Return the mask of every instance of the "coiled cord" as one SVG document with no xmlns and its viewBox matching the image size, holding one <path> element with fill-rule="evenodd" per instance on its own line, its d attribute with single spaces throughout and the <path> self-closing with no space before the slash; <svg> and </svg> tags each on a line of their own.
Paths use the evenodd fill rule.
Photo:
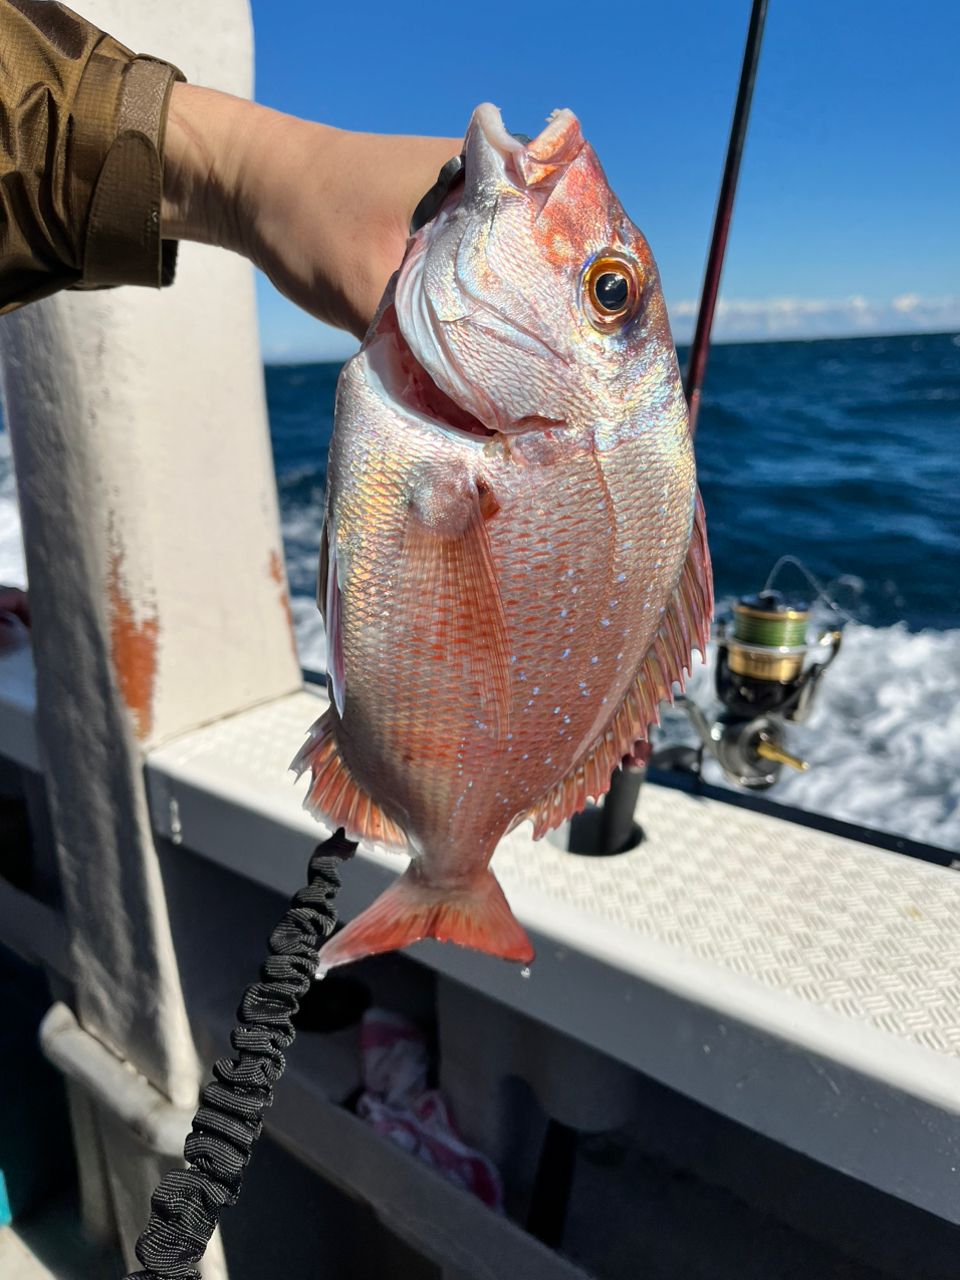
<svg viewBox="0 0 960 1280">
<path fill-rule="evenodd" d="M 151 1217 L 136 1246 L 136 1255 L 144 1269 L 129 1275 L 125 1280 L 201 1280 L 197 1269 L 225 1206 L 236 1203 L 253 1147 L 261 1133 L 264 1111 L 272 1104 L 274 1087 L 285 1069 L 284 1053 L 296 1036 L 293 1019 L 314 978 L 319 950 L 338 922 L 333 903 L 340 886 L 338 863 L 352 855 L 356 847 L 341 828 L 328 840 L 316 847 L 309 863 L 308 884 L 297 893 L 269 939 L 269 954 L 261 969 L 260 980 L 246 988 L 230 1040 L 236 1057 L 220 1059 L 213 1067 L 213 1080 L 206 1085 L 183 1152 L 189 1167 L 168 1172 L 151 1197 Z"/>
</svg>

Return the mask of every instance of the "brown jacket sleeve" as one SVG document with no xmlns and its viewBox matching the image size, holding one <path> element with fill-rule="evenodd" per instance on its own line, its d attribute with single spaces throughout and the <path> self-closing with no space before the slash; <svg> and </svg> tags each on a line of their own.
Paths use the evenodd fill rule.
<svg viewBox="0 0 960 1280">
<path fill-rule="evenodd" d="M 61 4 L 46 0 L 0 0 L 0 314 L 66 287 L 91 288 L 128 283 L 158 286 L 172 281 L 176 243 L 160 239 L 163 136 L 172 84 L 183 76 L 168 63 L 136 55 Z"/>
</svg>

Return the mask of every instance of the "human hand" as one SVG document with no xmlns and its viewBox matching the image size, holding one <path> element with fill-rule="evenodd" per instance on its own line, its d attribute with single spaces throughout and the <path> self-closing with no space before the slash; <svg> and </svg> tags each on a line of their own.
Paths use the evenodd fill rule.
<svg viewBox="0 0 960 1280">
<path fill-rule="evenodd" d="M 402 259 L 413 209 L 435 181 L 442 165 L 461 150 L 461 139 L 357 134 L 305 121 L 211 90 L 177 83 L 173 91 L 166 132 L 163 231 L 164 237 L 192 239 L 235 249 L 260 267 L 285 295 L 319 318 L 363 337 L 390 276 Z"/>
</svg>

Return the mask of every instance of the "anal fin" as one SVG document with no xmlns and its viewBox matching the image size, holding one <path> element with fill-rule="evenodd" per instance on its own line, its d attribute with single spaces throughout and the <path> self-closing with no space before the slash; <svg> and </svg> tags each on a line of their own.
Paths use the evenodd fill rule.
<svg viewBox="0 0 960 1280">
<path fill-rule="evenodd" d="M 423 881 L 416 863 L 412 864 L 376 901 L 330 940 L 320 951 L 317 974 L 321 976 L 333 968 L 368 956 L 401 948 L 427 937 L 447 941 L 516 962 L 530 963 L 535 953 L 526 933 L 514 915 L 493 873 L 488 868 L 479 881 L 461 889 L 450 890 L 431 886 Z"/>
<path fill-rule="evenodd" d="M 311 728 L 308 738 L 290 766 L 298 778 L 309 768 L 312 781 L 302 806 L 319 818 L 327 820 L 335 827 L 343 826 L 349 839 L 367 841 L 387 846 L 405 848 L 406 842 L 403 832 L 356 782 L 342 758 L 336 740 L 333 710 L 329 708 Z"/>
</svg>

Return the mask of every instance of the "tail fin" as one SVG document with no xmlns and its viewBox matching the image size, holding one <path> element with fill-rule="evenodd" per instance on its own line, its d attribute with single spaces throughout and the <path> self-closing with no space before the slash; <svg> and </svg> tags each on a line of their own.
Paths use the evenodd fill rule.
<svg viewBox="0 0 960 1280">
<path fill-rule="evenodd" d="M 531 962 L 534 954 L 529 938 L 513 914 L 500 886 L 492 872 L 487 870 L 480 881 L 461 890 L 435 888 L 423 883 L 416 866 L 412 865 L 366 910 L 329 941 L 320 951 L 317 975 L 322 976 L 331 968 L 368 956 L 400 948 L 429 936 L 519 962 Z"/>
</svg>

